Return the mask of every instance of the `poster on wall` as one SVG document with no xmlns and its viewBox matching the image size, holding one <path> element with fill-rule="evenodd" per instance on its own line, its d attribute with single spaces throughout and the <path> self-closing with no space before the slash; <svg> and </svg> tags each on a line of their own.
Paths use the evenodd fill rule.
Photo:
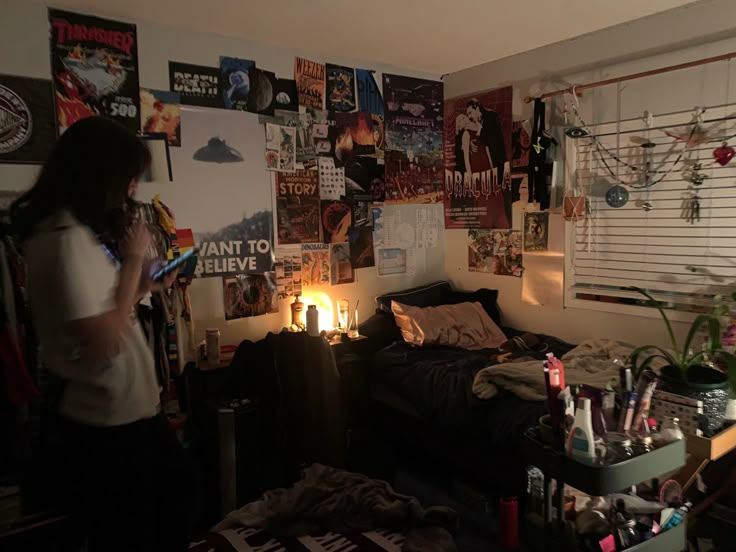
<svg viewBox="0 0 736 552">
<path fill-rule="evenodd" d="M 316 170 L 297 170 L 292 173 L 276 173 L 277 245 L 291 244 L 314 243 L 321 241 L 319 176 Z"/>
<path fill-rule="evenodd" d="M 252 67 L 249 72 L 250 80 L 250 91 L 247 101 L 247 110 L 254 113 L 270 116 L 274 115 L 276 78 L 275 73 L 254 67 Z"/>
<path fill-rule="evenodd" d="M 527 130 L 528 121 L 513 121 L 511 147 L 512 170 L 516 172 L 524 171 L 529 163 L 529 152 L 531 144 L 531 138 Z"/>
<path fill-rule="evenodd" d="M 0 75 L 0 163 L 17 163 L 40 164 L 44 163 L 56 140 L 56 119 L 53 107 L 53 92 L 51 82 L 47 80 L 5 75 Z"/>
<path fill-rule="evenodd" d="M 297 89 L 299 105 L 309 108 L 316 109 L 324 109 L 325 103 L 325 65 L 299 57 L 295 57 L 294 75 Z"/>
<path fill-rule="evenodd" d="M 334 156 L 339 166 L 346 166 L 353 162 L 356 157 L 375 155 L 375 145 L 372 120 L 370 114 L 366 112 L 356 112 L 352 113 L 336 113 L 334 131 L 335 139 Z"/>
<path fill-rule="evenodd" d="M 349 231 L 349 236 L 351 263 L 354 269 L 373 267 L 375 264 L 373 229 L 371 223 L 371 227 L 368 226 L 353 228 Z"/>
<path fill-rule="evenodd" d="M 522 233 L 517 231 L 480 229 L 468 229 L 468 272 L 482 272 L 510 276 L 521 277 L 523 271 L 522 262 Z"/>
<path fill-rule="evenodd" d="M 330 245 L 331 281 L 331 285 L 337 285 L 349 283 L 353 283 L 355 279 L 354 271 L 351 262 L 350 247 L 349 243 L 336 243 Z"/>
<path fill-rule="evenodd" d="M 356 106 L 355 87 L 355 73 L 353 68 L 330 64 L 326 64 L 326 87 L 327 109 L 338 112 L 349 112 L 355 110 Z"/>
<path fill-rule="evenodd" d="M 223 291 L 225 320 L 231 320 L 264 315 L 278 312 L 278 296 L 275 273 L 270 271 L 263 274 L 255 274 L 239 275 L 223 278 Z"/>
<path fill-rule="evenodd" d="M 524 250 L 539 252 L 548 250 L 548 244 L 549 212 L 524 212 Z"/>
<path fill-rule="evenodd" d="M 383 117 L 384 113 L 384 105 L 382 96 L 372 70 L 360 69 L 355 69 L 358 95 L 358 110 L 365 111 Z"/>
<path fill-rule="evenodd" d="M 179 93 L 181 98 L 181 104 L 205 107 L 221 107 L 219 96 L 219 68 L 169 61 L 169 76 L 170 90 Z"/>
<path fill-rule="evenodd" d="M 279 298 L 283 299 L 302 294 L 302 252 L 300 246 L 295 248 L 283 248 L 277 253 L 274 263 L 274 271 L 276 275 L 276 280 Z"/>
<path fill-rule="evenodd" d="M 296 129 L 292 127 L 268 123 L 265 125 L 266 139 L 265 154 L 266 168 L 271 171 L 292 171 L 295 169 L 296 157 Z"/>
<path fill-rule="evenodd" d="M 331 280 L 330 275 L 330 265 L 329 244 L 304 244 L 302 247 L 302 286 L 319 285 L 325 285 L 330 284 Z"/>
<path fill-rule="evenodd" d="M 277 78 L 275 86 L 275 102 L 274 109 L 292 112 L 298 112 L 299 110 L 297 89 L 295 79 Z"/>
<path fill-rule="evenodd" d="M 248 72 L 255 66 L 255 61 L 225 56 L 221 56 L 220 59 L 218 82 L 220 101 L 223 108 L 243 111 L 247 111 L 248 100 L 251 90 L 251 80 Z"/>
<path fill-rule="evenodd" d="M 352 207 L 347 201 L 321 200 L 321 207 L 322 233 L 324 243 L 340 243 L 348 240 L 348 233 L 351 227 L 351 221 Z"/>
<path fill-rule="evenodd" d="M 385 152 L 385 173 L 386 201 L 398 203 L 430 203 L 442 201 L 443 195 L 442 175 L 443 141 L 443 84 L 439 82 L 402 76 L 383 74 Z"/>
<path fill-rule="evenodd" d="M 100 115 L 114 119 L 136 133 L 139 128 L 140 102 L 137 35 L 136 25 L 53 9 L 49 9 L 51 68 L 56 94 L 56 108 L 59 132 L 63 132 L 76 121 L 89 116 Z"/>
<path fill-rule="evenodd" d="M 478 94 L 444 100 L 444 139 L 445 225 L 446 229 L 461 228 L 511 228 L 511 175 L 510 164 L 512 120 L 512 87 L 507 87 Z"/>
<path fill-rule="evenodd" d="M 273 233 L 273 221 L 272 206 L 273 184 L 269 174 L 263 168 L 263 149 L 265 145 L 263 126 L 258 124 L 257 117 L 247 113 L 228 110 L 182 107 L 181 122 L 186 131 L 181 148 L 171 148 L 171 158 L 176 181 L 166 194 L 167 202 L 183 226 L 191 227 L 200 251 L 196 273 L 196 277 L 217 277 L 251 273 L 264 273 L 271 270 L 271 244 Z"/>
<path fill-rule="evenodd" d="M 334 159 L 326 157 L 319 157 L 318 162 L 319 186 L 319 195 L 320 199 L 331 199 L 338 200 L 345 195 L 345 167 L 335 167 Z"/>
<path fill-rule="evenodd" d="M 145 134 L 166 133 L 169 146 L 177 147 L 181 146 L 181 124 L 180 95 L 174 92 L 140 88 L 141 116 L 141 131 Z"/>
</svg>

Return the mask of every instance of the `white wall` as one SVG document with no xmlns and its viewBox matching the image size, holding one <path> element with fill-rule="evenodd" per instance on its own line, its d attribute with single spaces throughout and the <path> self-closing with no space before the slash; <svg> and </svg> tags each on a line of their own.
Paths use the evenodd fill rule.
<svg viewBox="0 0 736 552">
<path fill-rule="evenodd" d="M 510 84 L 515 87 L 514 108 L 515 120 L 531 117 L 531 105 L 522 102 L 525 96 L 569 86 L 574 83 L 585 83 L 736 51 L 736 38 L 723 39 L 724 34 L 736 35 L 732 22 L 722 16 L 733 7 L 730 1 L 715 0 L 705 2 L 596 33 L 445 76 L 446 97 L 459 96 Z M 459 288 L 487 287 L 499 289 L 501 306 L 507 322 L 516 327 L 557 335 L 576 342 L 588 337 L 611 337 L 637 344 L 650 343 L 666 344 L 664 325 L 653 318 L 598 312 L 586 309 L 563 308 L 564 224 L 559 215 L 552 215 L 550 246 L 558 256 L 548 258 L 550 290 L 548 303 L 544 306 L 535 306 L 521 302 L 522 280 L 517 278 L 467 272 L 467 231 L 455 230 L 445 232 L 446 265 L 448 276 Z M 621 96 L 621 118 L 641 116 L 645 110 L 662 113 L 691 109 L 695 106 L 722 104 L 726 98 L 727 63 L 714 64 L 624 83 Z M 584 92 L 580 104 L 589 124 L 613 120 L 617 117 L 616 85 Z M 552 100 L 546 105 L 554 126 L 562 124 L 561 100 Z M 730 81 L 730 100 L 736 98 L 736 58 L 731 62 Z M 692 47 L 694 41 L 704 41 L 710 35 L 710 43 Z M 674 47 L 683 43 L 690 44 L 686 49 Z M 677 330 L 682 334 L 685 326 L 678 323 Z M 632 46 L 641 52 L 636 60 Z M 616 63 L 609 60 L 623 58 L 628 61 Z"/>
<path fill-rule="evenodd" d="M 382 71 L 433 79 L 439 77 L 363 60 L 343 59 L 338 52 L 328 58 L 310 54 L 308 45 L 302 50 L 297 51 L 209 34 L 198 33 L 131 20 L 138 25 L 140 86 L 168 90 L 168 60 L 207 65 L 217 65 L 220 55 L 232 55 L 256 60 L 259 66 L 274 71 L 278 76 L 293 78 L 293 56 L 298 55 L 321 61 L 327 61 L 377 70 L 376 79 L 380 84 Z M 50 61 L 46 7 L 21 0 L 0 0 L 0 73 L 43 78 L 50 78 Z M 202 336 L 206 327 L 221 327 L 223 343 L 237 344 L 241 339 L 259 339 L 269 331 L 279 331 L 289 320 L 288 301 L 281 301 L 280 313 L 225 323 L 222 317 L 222 288 L 219 279 L 196 280 L 191 291 L 197 334 Z M 357 283 L 321 289 L 333 299 L 348 298 L 353 306 L 360 299 L 359 319 L 364 320 L 373 313 L 375 296 L 388 291 L 401 289 L 444 278 L 443 243 L 427 257 L 427 264 L 412 277 L 376 278 L 374 268 L 357 270 Z M 38 167 L 28 166 L 0 165 L 0 189 L 21 190 L 32 183 Z M 188 221 L 178 221 L 182 227 L 193 224 Z M 106 16 L 104 11 L 92 15 Z M 278 9 L 278 3 L 274 3 L 274 9 Z M 167 202 L 165 192 L 162 199 Z"/>
</svg>

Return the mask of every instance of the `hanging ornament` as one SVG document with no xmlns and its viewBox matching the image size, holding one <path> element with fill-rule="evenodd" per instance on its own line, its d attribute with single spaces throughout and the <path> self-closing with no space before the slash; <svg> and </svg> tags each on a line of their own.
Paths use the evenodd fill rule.
<svg viewBox="0 0 736 552">
<path fill-rule="evenodd" d="M 535 144 L 532 144 L 532 148 L 533 148 L 536 154 L 540 154 L 545 148 L 542 145 L 540 141 L 541 141 L 541 137 L 538 136 Z"/>
<path fill-rule="evenodd" d="M 691 190 L 683 199 L 681 207 L 681 218 L 685 219 L 688 223 L 693 224 L 700 221 L 700 198 L 695 190 Z"/>
<path fill-rule="evenodd" d="M 683 178 L 688 181 L 695 186 L 701 186 L 708 177 L 709 176 L 701 171 L 703 167 L 702 163 L 697 161 L 689 168 L 685 168 L 683 171 Z"/>
<path fill-rule="evenodd" d="M 575 139 L 581 138 L 585 137 L 589 135 L 587 131 L 580 127 L 570 127 L 565 130 L 565 134 L 569 137 Z"/>
<path fill-rule="evenodd" d="M 653 208 L 653 204 L 649 201 L 645 201 L 641 204 L 641 208 L 646 212 L 648 212 L 652 210 Z"/>
<path fill-rule="evenodd" d="M 726 142 L 723 142 L 721 146 L 717 148 L 713 151 L 713 155 L 715 160 L 718 164 L 722 166 L 726 166 L 732 159 L 736 154 L 736 150 L 732 147 Z"/>
<path fill-rule="evenodd" d="M 610 207 L 617 208 L 623 207 L 627 203 L 629 198 L 629 194 L 628 190 L 624 187 L 620 185 L 614 185 L 607 190 L 605 198 L 606 202 Z"/>
</svg>

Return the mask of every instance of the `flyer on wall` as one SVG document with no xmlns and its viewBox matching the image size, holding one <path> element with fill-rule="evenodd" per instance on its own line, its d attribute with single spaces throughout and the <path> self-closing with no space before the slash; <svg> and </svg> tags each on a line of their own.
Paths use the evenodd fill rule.
<svg viewBox="0 0 736 552">
<path fill-rule="evenodd" d="M 302 286 L 317 285 L 325 285 L 330 284 L 331 280 L 330 275 L 330 265 L 329 244 L 302 244 Z"/>
<path fill-rule="evenodd" d="M 239 275 L 223 278 L 223 292 L 225 319 L 230 320 L 264 315 L 278 312 L 278 295 L 276 285 L 275 272 L 267 272 L 263 274 L 255 274 Z"/>
<path fill-rule="evenodd" d="M 62 132 L 78 120 L 95 115 L 101 115 L 114 119 L 136 133 L 139 129 L 140 102 L 137 35 L 136 25 L 49 8 L 48 12 L 50 28 L 51 67 L 56 94 L 56 103 L 59 132 Z"/>
<path fill-rule="evenodd" d="M 292 127 L 268 123 L 265 126 L 266 139 L 265 152 L 266 169 L 272 171 L 292 171 L 295 169 L 296 157 L 296 129 Z"/>
<path fill-rule="evenodd" d="M 181 127 L 180 123 L 181 115 L 180 105 L 181 99 L 179 94 L 175 92 L 140 88 L 141 116 L 141 130 L 144 134 L 163 133 L 167 135 L 169 146 L 177 147 L 181 146 Z"/>
<path fill-rule="evenodd" d="M 520 231 L 479 229 L 469 229 L 468 234 L 468 272 L 483 272 L 502 275 L 521 277 L 523 272 L 522 259 L 522 237 Z"/>
<path fill-rule="evenodd" d="M 390 203 L 430 203 L 443 201 L 442 167 L 443 151 L 443 86 L 441 82 L 402 76 L 384 74 L 383 79 L 385 150 L 385 173 L 386 201 Z"/>
<path fill-rule="evenodd" d="M 56 141 L 56 119 L 53 106 L 53 90 L 50 80 L 4 75 L 0 75 L 0 163 L 18 163 L 43 164 Z"/>
<path fill-rule="evenodd" d="M 291 173 L 276 173 L 276 195 L 277 239 L 277 245 L 311 243 L 316 243 L 321 241 L 319 177 L 316 170 L 297 170 Z"/>
<path fill-rule="evenodd" d="M 326 65 L 295 56 L 294 75 L 297 89 L 299 105 L 309 108 L 323 110 L 325 105 L 325 66 Z"/>
<path fill-rule="evenodd" d="M 512 223 L 511 155 L 512 107 L 513 92 L 511 86 L 483 93 L 444 100 L 444 149 L 445 225 L 446 229 L 461 228 L 488 228 L 509 229 Z"/>
<path fill-rule="evenodd" d="M 276 255 L 274 263 L 274 271 L 276 275 L 276 280 L 279 298 L 283 299 L 302 294 L 302 251 L 300 246 L 287 248 L 280 248 L 276 251 Z"/>
<path fill-rule="evenodd" d="M 337 243 L 330 245 L 331 281 L 332 285 L 351 283 L 355 282 L 355 276 L 351 260 L 350 247 L 350 243 Z"/>
<path fill-rule="evenodd" d="M 326 88 L 327 108 L 337 112 L 349 112 L 355 110 L 356 106 L 355 89 L 355 74 L 354 69 L 328 63 L 326 66 Z"/>
<path fill-rule="evenodd" d="M 321 200 L 321 211 L 323 243 L 339 243 L 348 241 L 348 233 L 351 227 L 352 209 L 351 205 L 347 201 L 337 200 Z"/>
<path fill-rule="evenodd" d="M 180 94 L 182 104 L 206 107 L 218 107 L 222 104 L 219 99 L 219 68 L 169 61 L 169 76 L 170 90 Z"/>
</svg>

